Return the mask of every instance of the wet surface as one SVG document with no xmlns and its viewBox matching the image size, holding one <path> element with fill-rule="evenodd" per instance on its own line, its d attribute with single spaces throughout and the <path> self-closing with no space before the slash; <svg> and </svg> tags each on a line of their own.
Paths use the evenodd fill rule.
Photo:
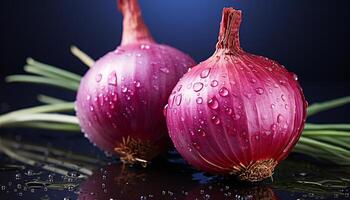
<svg viewBox="0 0 350 200">
<path fill-rule="evenodd" d="M 193 169 L 185 163 L 175 151 L 171 151 L 166 155 L 153 162 L 146 168 L 139 166 L 125 167 L 116 158 L 110 157 L 92 146 L 82 135 L 57 133 L 47 134 L 34 131 L 27 134 L 15 135 L 12 131 L 2 135 L 2 143 L 7 145 L 18 154 L 25 155 L 35 159 L 31 153 L 38 155 L 44 160 L 32 166 L 28 166 L 9 158 L 3 154 L 0 154 L 0 199 L 100 199 L 176 199 L 180 200 L 225 199 L 249 200 L 258 199 L 281 199 L 285 200 L 294 199 L 350 199 L 350 167 L 342 167 L 325 164 L 297 154 L 293 154 L 278 167 L 272 179 L 260 183 L 250 184 L 239 182 L 233 179 L 204 173 Z M 60 166 L 60 161 L 47 166 L 64 169 L 64 173 L 54 173 L 42 169 L 44 163 L 53 162 L 53 159 L 76 165 Z M 55 141 L 54 146 L 46 141 Z"/>
</svg>

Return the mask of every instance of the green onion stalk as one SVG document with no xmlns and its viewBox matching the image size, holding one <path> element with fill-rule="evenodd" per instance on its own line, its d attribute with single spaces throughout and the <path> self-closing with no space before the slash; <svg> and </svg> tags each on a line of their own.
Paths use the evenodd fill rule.
<svg viewBox="0 0 350 200">
<path fill-rule="evenodd" d="M 57 97 L 53 97 L 42 94 L 37 95 L 38 101 L 44 105 L 18 110 L 0 115 L 0 128 L 9 127 L 21 127 L 41 129 L 54 130 L 81 134 L 78 120 L 75 115 L 68 113 L 74 113 L 74 102 L 70 102 Z M 294 152 L 305 154 L 320 160 L 330 161 L 336 164 L 343 165 L 350 165 L 350 124 L 322 124 L 306 123 L 302 135 L 294 149 Z M 20 75 L 12 75 L 7 77 L 6 81 L 10 83 L 19 82 L 53 86 L 65 90 L 77 92 L 82 76 L 60 68 L 37 61 L 29 57 L 23 70 L 27 73 Z M 350 96 L 340 98 L 318 103 L 313 103 L 308 108 L 308 118 L 319 113 L 339 107 L 350 103 Z M 73 46 L 70 51 L 88 67 L 93 67 L 94 60 L 78 48 Z M 0 148 L 1 151 L 11 157 L 11 151 Z M 21 160 L 21 157 L 16 158 Z"/>
</svg>

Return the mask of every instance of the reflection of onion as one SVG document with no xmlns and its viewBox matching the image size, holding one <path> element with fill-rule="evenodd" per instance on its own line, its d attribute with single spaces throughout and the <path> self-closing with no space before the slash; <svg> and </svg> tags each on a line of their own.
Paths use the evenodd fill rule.
<svg viewBox="0 0 350 200">
<path fill-rule="evenodd" d="M 279 199 L 274 193 L 272 189 L 266 186 L 254 186 L 250 187 L 248 186 L 244 188 L 242 187 L 234 187 L 220 183 L 216 184 L 211 184 L 214 186 L 199 187 L 191 191 L 186 199 L 187 200 L 200 199 L 198 200 L 207 199 L 211 199 L 218 200 L 222 199 L 243 200 L 277 200 Z"/>
<path fill-rule="evenodd" d="M 114 199 L 120 200 L 149 199 L 174 199 L 175 195 L 179 199 L 184 199 L 185 196 L 182 191 L 186 188 L 193 188 L 193 183 L 191 177 L 186 174 L 180 174 L 180 170 L 173 171 L 174 167 L 168 166 L 162 163 L 160 167 L 155 166 L 150 169 L 143 169 L 130 167 L 125 168 L 121 165 L 111 165 L 96 171 L 94 174 L 81 184 L 78 200 L 92 200 L 99 199 L 97 200 Z M 164 168 L 168 171 L 163 171 Z"/>
</svg>

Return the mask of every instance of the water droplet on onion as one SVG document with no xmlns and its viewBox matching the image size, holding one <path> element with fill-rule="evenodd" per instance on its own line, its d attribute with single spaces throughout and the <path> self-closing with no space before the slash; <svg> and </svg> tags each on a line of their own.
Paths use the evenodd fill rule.
<svg viewBox="0 0 350 200">
<path fill-rule="evenodd" d="M 218 81 L 217 80 L 213 80 L 210 85 L 213 87 L 219 86 L 218 85 Z"/>
<path fill-rule="evenodd" d="M 264 92 L 263 88 L 259 87 L 260 88 L 256 88 L 256 93 L 260 95 L 262 95 Z"/>
<path fill-rule="evenodd" d="M 195 92 L 199 92 L 203 87 L 203 83 L 199 82 L 197 82 L 193 85 L 193 89 Z"/>
<path fill-rule="evenodd" d="M 102 79 L 102 74 L 100 73 L 98 73 L 95 78 L 96 82 L 100 82 Z"/>
<path fill-rule="evenodd" d="M 217 101 L 216 97 L 214 97 L 208 100 L 208 104 L 209 108 L 213 109 L 215 109 L 213 110 L 218 109 L 219 105 L 218 101 Z"/>
<path fill-rule="evenodd" d="M 200 75 L 201 78 L 205 78 L 209 76 L 210 72 L 211 69 L 209 68 L 204 70 L 203 70 Z"/>
<path fill-rule="evenodd" d="M 203 98 L 202 97 L 198 97 L 196 100 L 197 105 L 198 104 L 202 104 L 203 100 Z"/>
<path fill-rule="evenodd" d="M 218 116 L 214 115 L 214 117 L 213 115 L 211 119 L 212 121 L 215 125 L 219 125 L 221 121 L 220 120 Z"/>
<path fill-rule="evenodd" d="M 219 92 L 220 96 L 225 97 L 229 95 L 229 92 L 227 88 L 226 87 L 222 87 Z"/>
<path fill-rule="evenodd" d="M 182 94 L 178 94 L 180 95 L 177 95 L 175 101 L 177 106 L 178 104 L 178 107 L 181 103 L 182 99 Z"/>
</svg>

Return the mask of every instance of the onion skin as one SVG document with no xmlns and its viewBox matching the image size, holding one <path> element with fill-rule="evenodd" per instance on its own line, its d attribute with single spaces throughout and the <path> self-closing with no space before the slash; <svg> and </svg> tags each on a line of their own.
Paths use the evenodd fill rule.
<svg viewBox="0 0 350 200">
<path fill-rule="evenodd" d="M 77 94 L 76 107 L 77 115 L 82 130 L 88 139 L 102 149 L 120 156 L 122 161 L 129 163 L 133 163 L 137 161 L 146 162 L 166 150 L 170 142 L 167 134 L 165 121 L 162 108 L 166 103 L 171 90 L 179 79 L 195 62 L 187 55 L 172 47 L 155 43 L 142 19 L 139 7 L 136 0 L 119 0 L 118 5 L 124 17 L 124 25 L 122 43 L 115 51 L 108 53 L 97 61 L 94 65 L 85 75 L 82 80 Z"/>
<path fill-rule="evenodd" d="M 276 62 L 269 59 L 244 52 L 240 47 L 239 36 L 239 28 L 241 20 L 241 12 L 230 8 L 224 8 L 217 51 L 207 60 L 194 67 L 181 78 L 168 100 L 167 117 L 167 123 L 170 136 L 176 148 L 188 163 L 201 170 L 213 173 L 236 175 L 240 180 L 252 182 L 259 181 L 272 176 L 275 166 L 288 155 L 300 137 L 306 118 L 306 110 L 307 104 L 295 75 L 289 72 L 282 66 Z"/>
</svg>

